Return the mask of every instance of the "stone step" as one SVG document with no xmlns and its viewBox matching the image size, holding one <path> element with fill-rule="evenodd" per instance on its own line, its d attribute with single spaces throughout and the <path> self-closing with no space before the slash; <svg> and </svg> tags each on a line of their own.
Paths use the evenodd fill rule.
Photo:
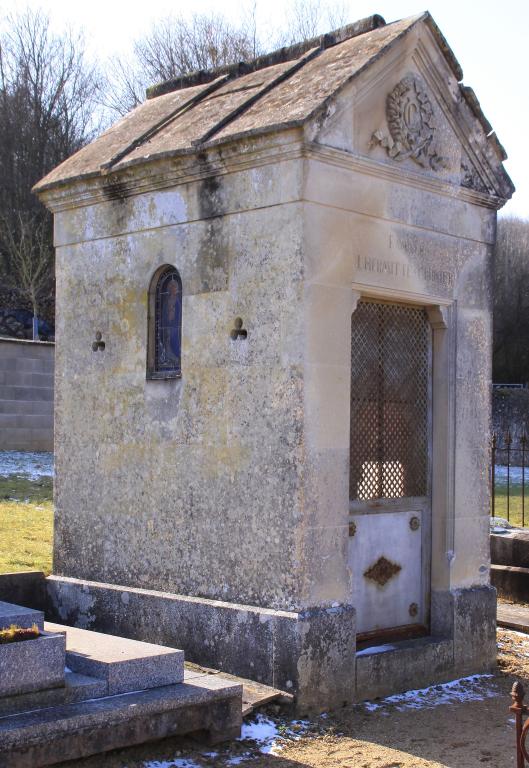
<svg viewBox="0 0 529 768">
<path fill-rule="evenodd" d="M 14 625 L 24 628 L 32 627 L 34 623 L 40 631 L 44 631 L 44 612 L 6 602 L 0 600 L 0 629 L 4 629 Z"/>
<path fill-rule="evenodd" d="M 239 737 L 242 719 L 241 710 L 242 686 L 215 676 L 204 675 L 189 682 L 121 695 L 104 697 L 58 707 L 52 707 L 0 718 L 0 768 L 38 768 L 163 738 L 201 731 L 209 732 L 210 744 Z"/>
<path fill-rule="evenodd" d="M 56 633 L 64 632 L 66 636 L 66 666 L 75 672 L 104 680 L 107 685 L 107 694 L 112 695 L 169 685 L 182 682 L 184 678 L 184 653 L 180 650 L 101 633 L 66 626 L 45 621 L 45 630 Z"/>
<path fill-rule="evenodd" d="M 529 594 L 529 568 L 516 566 L 491 564 L 490 572 L 491 583 L 496 589 L 499 597 L 505 599 L 517 602 L 527 602 Z"/>
<path fill-rule="evenodd" d="M 497 624 L 502 627 L 524 633 L 529 635 L 529 608 L 523 605 L 511 604 L 498 602 L 497 609 Z"/>
<path fill-rule="evenodd" d="M 20 714 L 40 708 L 49 707 L 55 707 L 90 699 L 106 696 L 107 686 L 105 681 L 72 672 L 66 671 L 64 679 L 64 687 L 46 689 L 12 696 L 0 697 L 0 717 L 9 715 Z"/>
<path fill-rule="evenodd" d="M 64 686 L 65 670 L 65 638 L 63 634 L 44 633 L 37 638 L 0 645 L 0 697 L 18 695 L 51 688 L 58 688 Z"/>
</svg>

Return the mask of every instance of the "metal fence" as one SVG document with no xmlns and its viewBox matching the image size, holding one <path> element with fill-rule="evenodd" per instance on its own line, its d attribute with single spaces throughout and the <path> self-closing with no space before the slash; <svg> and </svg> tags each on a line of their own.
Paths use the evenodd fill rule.
<svg viewBox="0 0 529 768">
<path fill-rule="evenodd" d="M 510 431 L 501 436 L 493 433 L 491 447 L 491 516 L 500 517 L 517 526 L 525 526 L 527 516 L 529 522 L 529 509 L 526 509 L 526 478 L 529 473 L 527 465 L 527 455 L 529 447 L 528 439 L 524 431 L 517 441 L 513 441 Z"/>
<path fill-rule="evenodd" d="M 516 744 L 516 768 L 525 768 L 526 764 L 526 760 L 529 760 L 529 756 L 526 743 L 529 729 L 529 719 L 524 720 L 524 715 L 528 713 L 529 708 L 524 703 L 525 690 L 521 682 L 517 681 L 512 685 L 511 695 L 512 703 L 509 709 L 514 716 L 515 722 Z"/>
</svg>

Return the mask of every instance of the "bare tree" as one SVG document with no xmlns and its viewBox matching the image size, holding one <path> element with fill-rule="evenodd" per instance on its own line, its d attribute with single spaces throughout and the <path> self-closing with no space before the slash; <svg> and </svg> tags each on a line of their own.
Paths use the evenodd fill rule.
<svg viewBox="0 0 529 768">
<path fill-rule="evenodd" d="M 42 13 L 28 10 L 19 15 L 8 18 L 0 38 L 0 189 L 0 271 L 5 277 L 12 269 L 18 277 L 18 285 L 33 308 L 37 307 L 43 284 L 51 290 L 52 281 L 43 280 L 42 270 L 52 268 L 49 252 L 51 248 L 51 218 L 31 191 L 32 186 L 50 170 L 82 146 L 98 130 L 94 120 L 99 82 L 95 68 L 88 63 L 84 54 L 82 37 L 69 31 L 59 36 L 51 31 L 49 18 Z M 27 239 L 31 237 L 36 239 L 32 246 Z"/>
<path fill-rule="evenodd" d="M 0 263 L 0 277 L 4 286 L 20 296 L 22 300 L 29 300 L 34 318 L 39 317 L 42 301 L 48 297 L 53 288 L 54 266 L 54 255 L 46 222 L 35 216 L 24 215 L 20 212 L 16 213 L 17 225 L 15 230 L 12 225 L 12 217 L 4 216 L 0 218 L 0 235 L 3 245 L 3 257 Z"/>
<path fill-rule="evenodd" d="M 100 100 L 103 107 L 108 111 L 110 118 L 125 115 L 144 101 L 146 89 L 151 84 L 146 77 L 134 55 L 129 54 L 119 57 L 114 57 L 108 61 L 105 67 L 105 82 L 100 91 Z"/>
<path fill-rule="evenodd" d="M 105 104 L 119 114 L 125 114 L 143 101 L 146 87 L 155 83 L 171 79 L 196 71 L 209 69 L 253 58 L 262 52 L 256 30 L 254 13 L 239 26 L 233 25 L 220 14 L 195 14 L 188 18 L 181 15 L 166 17 L 155 23 L 148 33 L 134 43 L 132 57 L 115 59 L 109 64 L 105 94 Z"/>
<path fill-rule="evenodd" d="M 104 103 L 111 111 L 124 115 L 143 101 L 146 88 L 152 84 L 181 76 L 195 71 L 211 69 L 228 64 L 250 60 L 268 51 L 308 39 L 329 30 L 342 26 L 349 21 L 346 0 L 290 0 L 285 7 L 285 22 L 279 31 L 266 25 L 260 29 L 257 20 L 257 0 L 243 7 L 240 22 L 234 25 L 220 14 L 203 14 L 168 16 L 155 23 L 145 36 L 135 42 L 130 55 L 110 61 L 107 67 L 107 81 L 104 90 Z"/>
<path fill-rule="evenodd" d="M 312 38 L 326 32 L 340 27 L 351 21 L 348 16 L 346 3 L 342 0 L 332 0 L 325 2 L 321 0 L 291 0 L 286 9 L 286 22 L 284 30 L 279 36 L 275 44 L 289 45 Z"/>
<path fill-rule="evenodd" d="M 247 59 L 253 55 L 254 43 L 243 28 L 236 28 L 220 15 L 195 14 L 188 20 L 180 16 L 162 19 L 143 40 L 135 42 L 135 51 L 139 61 L 145 69 L 146 75 L 152 80 L 166 80 L 193 71 L 204 70 Z"/>
</svg>

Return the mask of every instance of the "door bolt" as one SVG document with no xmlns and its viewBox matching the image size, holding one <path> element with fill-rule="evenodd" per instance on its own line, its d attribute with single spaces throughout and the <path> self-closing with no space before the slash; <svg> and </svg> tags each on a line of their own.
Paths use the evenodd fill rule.
<svg viewBox="0 0 529 768">
<path fill-rule="evenodd" d="M 356 532 L 356 523 L 353 521 L 349 523 L 349 536 L 353 538 Z"/>
<path fill-rule="evenodd" d="M 409 609 L 409 613 L 411 617 L 416 617 L 418 613 L 419 608 L 417 603 L 414 602 L 410 604 Z"/>
</svg>

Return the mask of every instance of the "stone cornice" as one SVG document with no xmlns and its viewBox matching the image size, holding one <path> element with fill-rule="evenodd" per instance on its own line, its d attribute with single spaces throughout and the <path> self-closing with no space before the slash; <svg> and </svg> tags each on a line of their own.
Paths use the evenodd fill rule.
<svg viewBox="0 0 529 768">
<path fill-rule="evenodd" d="M 234 143 L 199 151 L 153 159 L 130 165 L 107 174 L 101 173 L 74 180 L 66 185 L 62 184 L 44 189 L 38 193 L 43 203 L 54 213 L 166 189 L 216 176 L 225 175 L 303 157 L 303 144 L 299 130 L 265 137 L 258 140 Z M 198 163 L 199 153 L 202 159 Z"/>
<path fill-rule="evenodd" d="M 480 192 L 445 181 L 436 178 L 423 172 L 418 172 L 395 165 L 352 154 L 346 151 L 327 146 L 311 143 L 306 146 L 305 155 L 310 158 L 342 168 L 347 168 L 356 172 L 381 178 L 418 189 L 452 198 L 456 198 L 471 204 L 498 210 L 506 203 L 506 199 Z"/>
<path fill-rule="evenodd" d="M 430 175 L 353 154 L 346 151 L 302 140 L 300 130 L 292 130 L 287 137 L 283 132 L 279 140 L 277 134 L 249 143 L 237 142 L 221 149 L 214 147 L 207 150 L 207 161 L 198 163 L 196 153 L 163 158 L 124 168 L 111 173 L 74 180 L 69 184 L 43 190 L 40 194 L 41 199 L 53 213 L 148 193 L 202 180 L 209 177 L 226 175 L 282 162 L 305 158 L 376 177 L 447 197 L 456 198 L 470 204 L 497 210 L 505 204 L 506 200 L 501 198 L 437 179 Z"/>
</svg>

